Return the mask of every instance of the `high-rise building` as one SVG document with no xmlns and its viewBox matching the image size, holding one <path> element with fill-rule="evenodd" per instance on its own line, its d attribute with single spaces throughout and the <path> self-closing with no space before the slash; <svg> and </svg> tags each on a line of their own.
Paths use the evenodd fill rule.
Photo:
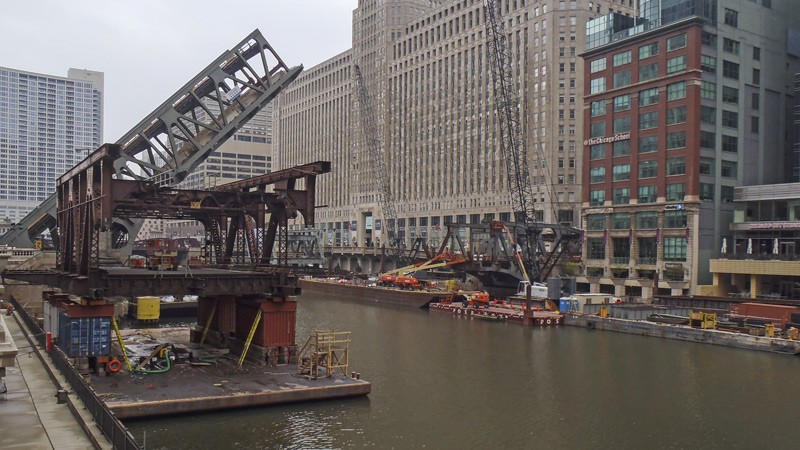
<svg viewBox="0 0 800 450">
<path fill-rule="evenodd" d="M 361 0 L 353 15 L 353 47 L 306 71 L 279 96 L 275 152 L 280 168 L 320 160 L 331 160 L 334 170 L 317 181 L 318 225 L 327 232 L 326 239 L 335 245 L 377 243 L 383 232 L 377 222 L 383 215 L 378 197 L 379 183 L 385 182 L 371 164 L 362 129 L 353 65 L 358 64 L 364 75 L 388 168 L 388 178 L 398 217 L 398 234 L 408 245 L 419 236 L 435 246 L 445 234 L 444 223 L 477 223 L 486 219 L 512 219 L 506 165 L 500 151 L 491 69 L 487 55 L 483 0 Z M 611 11 L 632 12 L 631 0 L 516 1 L 502 1 L 503 18 L 520 105 L 522 130 L 526 143 L 539 221 L 578 224 L 580 213 L 580 185 L 582 113 L 580 109 L 583 87 L 581 51 L 584 47 L 586 21 Z"/>
<path fill-rule="evenodd" d="M 0 220 L 7 222 L 17 222 L 54 192 L 56 178 L 78 163 L 89 153 L 101 145 L 103 138 L 103 73 L 81 69 L 68 69 L 67 77 L 39 74 L 0 66 Z"/>
<path fill-rule="evenodd" d="M 585 62 L 583 205 L 582 221 L 585 232 L 583 282 L 593 291 L 648 298 L 657 293 L 680 295 L 704 293 L 703 286 L 712 284 L 709 259 L 717 255 L 722 241 L 733 243 L 730 227 L 733 218 L 734 187 L 786 182 L 792 171 L 791 111 L 794 104 L 793 76 L 798 70 L 800 10 L 789 2 L 742 0 L 639 0 L 639 17 L 631 18 L 610 14 L 587 23 Z"/>
</svg>

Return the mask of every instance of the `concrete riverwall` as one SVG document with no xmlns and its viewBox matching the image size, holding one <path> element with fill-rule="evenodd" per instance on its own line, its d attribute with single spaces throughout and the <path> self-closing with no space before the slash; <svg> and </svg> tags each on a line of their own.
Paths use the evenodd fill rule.
<svg viewBox="0 0 800 450">
<path fill-rule="evenodd" d="M 686 326 L 665 324 L 636 320 L 605 318 L 591 315 L 571 314 L 566 314 L 564 324 L 570 326 L 575 326 L 598 330 L 620 332 L 639 335 L 711 344 L 752 350 L 776 352 L 790 354 L 800 354 L 800 342 L 781 338 L 771 338 L 724 331 L 693 328 Z"/>
</svg>

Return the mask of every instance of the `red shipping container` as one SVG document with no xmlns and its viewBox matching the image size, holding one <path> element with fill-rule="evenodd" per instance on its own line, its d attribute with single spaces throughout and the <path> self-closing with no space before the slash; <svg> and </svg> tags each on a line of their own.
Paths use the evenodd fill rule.
<svg viewBox="0 0 800 450">
<path fill-rule="evenodd" d="M 791 306 L 757 303 L 742 303 L 733 308 L 733 313 L 742 316 L 767 319 L 773 319 L 782 326 L 791 321 L 791 314 L 800 312 L 800 308 Z"/>
</svg>

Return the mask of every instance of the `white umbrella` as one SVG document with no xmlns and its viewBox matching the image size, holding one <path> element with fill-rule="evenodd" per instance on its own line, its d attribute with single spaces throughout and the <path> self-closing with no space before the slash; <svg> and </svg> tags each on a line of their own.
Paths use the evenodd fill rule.
<svg viewBox="0 0 800 450">
<path fill-rule="evenodd" d="M 746 252 L 749 255 L 751 255 L 753 251 L 752 244 L 752 239 L 748 239 L 748 242 Z"/>
<path fill-rule="evenodd" d="M 721 250 L 722 255 L 727 253 L 727 242 L 726 238 L 723 238 Z"/>
<path fill-rule="evenodd" d="M 774 241 L 773 250 L 773 254 L 777 255 L 778 253 L 779 255 L 779 243 L 777 238 L 775 238 Z"/>
</svg>

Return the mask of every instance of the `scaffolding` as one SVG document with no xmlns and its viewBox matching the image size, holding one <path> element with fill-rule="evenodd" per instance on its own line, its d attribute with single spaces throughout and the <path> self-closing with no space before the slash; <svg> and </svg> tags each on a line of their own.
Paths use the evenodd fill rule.
<svg viewBox="0 0 800 450">
<path fill-rule="evenodd" d="M 351 341 L 350 336 L 351 332 L 337 332 L 333 330 L 317 330 L 308 340 L 298 354 L 298 374 L 313 379 L 318 379 L 323 371 L 325 377 L 332 377 L 337 369 L 341 369 L 343 375 L 347 376 L 349 365 L 349 345 Z"/>
</svg>

